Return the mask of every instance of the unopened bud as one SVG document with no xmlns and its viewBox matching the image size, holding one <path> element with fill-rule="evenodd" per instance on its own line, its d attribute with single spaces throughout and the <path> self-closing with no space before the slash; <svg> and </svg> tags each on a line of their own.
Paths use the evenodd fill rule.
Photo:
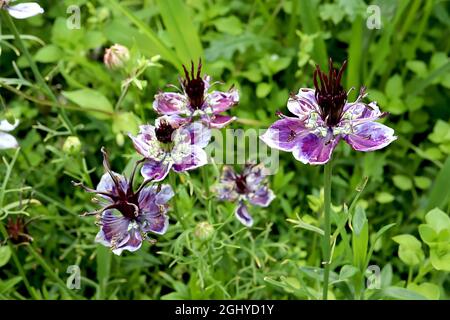
<svg viewBox="0 0 450 320">
<path fill-rule="evenodd" d="M 74 136 L 68 136 L 66 140 L 63 145 L 63 151 L 68 154 L 73 155 L 75 155 L 79 153 L 81 149 L 81 143 L 78 137 Z"/>
<path fill-rule="evenodd" d="M 105 50 L 104 58 L 104 62 L 107 67 L 111 69 L 115 69 L 122 68 L 126 62 L 130 59 L 130 55 L 129 50 L 125 47 L 121 45 L 117 44 L 116 44 L 111 47 Z"/>
<path fill-rule="evenodd" d="M 205 221 L 197 224 L 194 231 L 194 236 L 200 240 L 204 241 L 210 239 L 214 232 L 214 227 L 209 223 Z"/>
</svg>

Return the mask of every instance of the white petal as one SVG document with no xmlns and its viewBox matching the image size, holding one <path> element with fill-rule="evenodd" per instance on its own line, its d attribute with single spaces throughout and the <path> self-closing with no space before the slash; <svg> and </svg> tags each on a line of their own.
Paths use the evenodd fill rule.
<svg viewBox="0 0 450 320">
<path fill-rule="evenodd" d="M 11 135 L 6 133 L 0 132 L 0 149 L 5 149 L 16 148 L 19 146 L 17 140 Z"/>
<path fill-rule="evenodd" d="M 17 120 L 16 119 L 14 124 L 10 124 L 7 120 L 3 120 L 1 121 L 0 122 L 0 131 L 4 131 L 8 132 L 13 130 L 19 125 L 19 121 Z"/>
<path fill-rule="evenodd" d="M 25 19 L 36 15 L 41 14 L 44 12 L 43 8 L 37 3 L 22 3 L 11 7 L 7 7 L 7 10 L 11 16 L 17 19 Z"/>
</svg>

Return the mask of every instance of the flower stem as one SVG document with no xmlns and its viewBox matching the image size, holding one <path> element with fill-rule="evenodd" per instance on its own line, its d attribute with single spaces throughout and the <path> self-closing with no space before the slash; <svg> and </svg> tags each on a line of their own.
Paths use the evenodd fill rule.
<svg viewBox="0 0 450 320">
<path fill-rule="evenodd" d="M 323 249 L 323 260 L 324 268 L 323 291 L 323 300 L 327 300 L 328 296 L 328 290 L 330 267 L 330 238 L 331 228 L 330 221 L 331 199 L 331 182 L 332 170 L 331 159 L 324 167 L 324 224 Z"/>
<path fill-rule="evenodd" d="M 28 62 L 33 73 L 38 83 L 41 88 L 45 93 L 55 104 L 60 105 L 59 101 L 54 94 L 45 81 L 32 57 L 31 56 L 27 48 L 23 42 L 19 33 L 13 21 L 9 15 L 4 11 L 2 16 L 8 25 L 14 36 L 20 48 Z M 75 129 L 68 117 L 64 109 L 62 107 L 61 112 L 61 116 L 63 121 L 65 125 L 72 135 L 75 135 Z"/>
<path fill-rule="evenodd" d="M 185 231 L 186 229 L 187 231 L 187 225 L 179 211 L 177 204 L 177 197 L 174 197 L 172 200 L 173 207 L 173 211 L 177 219 L 180 223 Z M 176 193 L 177 192 L 177 188 L 176 177 L 174 173 L 169 173 L 169 180 L 174 192 Z"/>
</svg>

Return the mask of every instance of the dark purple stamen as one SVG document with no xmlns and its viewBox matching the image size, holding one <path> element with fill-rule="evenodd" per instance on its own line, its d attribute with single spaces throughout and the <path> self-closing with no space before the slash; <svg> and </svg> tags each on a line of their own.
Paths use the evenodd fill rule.
<svg viewBox="0 0 450 320">
<path fill-rule="evenodd" d="M 333 62 L 330 57 L 329 64 L 329 70 L 328 77 L 317 65 L 314 74 L 315 95 L 320 109 L 320 115 L 323 121 L 330 127 L 337 125 L 340 121 L 342 117 L 345 104 L 347 100 L 347 93 L 342 86 L 341 83 L 342 76 L 348 61 L 344 61 L 339 71 L 333 68 Z"/>
<path fill-rule="evenodd" d="M 8 220 L 6 226 L 8 237 L 11 242 L 15 244 L 29 243 L 29 242 L 33 241 L 33 239 L 28 233 L 27 226 L 30 221 L 26 222 L 25 221 L 23 217 L 19 217 L 14 220 L 12 218 L 8 218 Z"/>
<path fill-rule="evenodd" d="M 105 211 L 105 210 L 114 209 L 118 210 L 123 216 L 129 219 L 134 220 L 140 215 L 139 198 L 140 191 L 153 180 L 147 180 L 142 183 L 136 191 L 133 191 L 133 184 L 134 178 L 138 165 L 145 160 L 141 160 L 137 161 L 133 169 L 127 189 L 120 183 L 118 177 L 114 174 L 110 168 L 109 163 L 108 155 L 105 149 L 102 146 L 101 151 L 103 154 L 103 163 L 105 170 L 111 177 L 114 183 L 114 188 L 109 192 L 101 192 L 87 187 L 80 183 L 71 182 L 76 186 L 79 186 L 88 192 L 98 194 L 109 197 L 111 199 L 112 203 L 98 211 L 84 214 L 87 215 L 99 214 Z"/>
<path fill-rule="evenodd" d="M 202 64 L 200 58 L 196 74 L 194 68 L 194 64 L 191 60 L 191 72 L 189 73 L 186 67 L 183 65 L 184 72 L 186 78 L 182 80 L 183 85 L 186 93 L 189 99 L 190 104 L 191 108 L 195 110 L 202 109 L 204 102 L 204 97 L 205 85 L 203 80 L 201 77 L 201 72 Z"/>
<path fill-rule="evenodd" d="M 163 143 L 171 143 L 172 141 L 172 135 L 175 130 L 175 128 L 170 125 L 171 124 L 164 120 L 162 120 L 159 125 L 155 130 L 155 132 L 157 140 Z"/>
<path fill-rule="evenodd" d="M 238 193 L 241 194 L 246 194 L 248 190 L 247 185 L 246 178 L 247 177 L 242 174 L 236 176 L 236 181 L 235 179 L 236 184 L 236 188 Z"/>
</svg>

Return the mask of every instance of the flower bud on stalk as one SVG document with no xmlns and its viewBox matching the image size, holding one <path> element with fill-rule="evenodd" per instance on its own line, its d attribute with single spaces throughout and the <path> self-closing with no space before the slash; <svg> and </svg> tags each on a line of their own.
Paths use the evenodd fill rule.
<svg viewBox="0 0 450 320">
<path fill-rule="evenodd" d="M 209 240 L 213 234 L 214 232 L 214 228 L 211 224 L 206 221 L 204 221 L 197 224 L 194 231 L 194 236 L 200 240 L 203 241 Z"/>
<path fill-rule="evenodd" d="M 125 63 L 129 61 L 130 57 L 130 54 L 128 48 L 118 44 L 116 44 L 111 47 L 105 50 L 104 59 L 104 64 L 110 69 L 118 69 L 124 67 Z"/>
</svg>

